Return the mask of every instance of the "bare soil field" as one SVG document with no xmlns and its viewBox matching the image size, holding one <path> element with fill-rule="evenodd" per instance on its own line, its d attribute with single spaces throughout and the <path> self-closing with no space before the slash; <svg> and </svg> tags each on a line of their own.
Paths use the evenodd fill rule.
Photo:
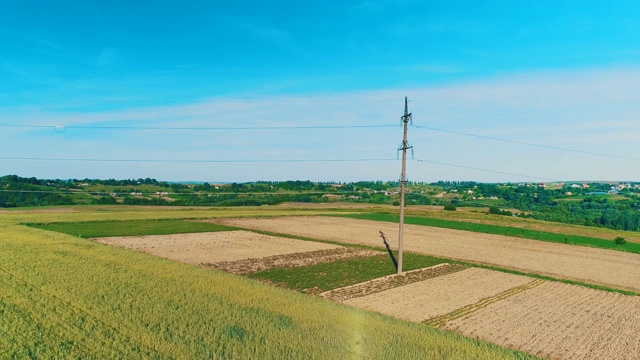
<svg viewBox="0 0 640 360">
<path fill-rule="evenodd" d="M 472 232 L 415 225 L 405 225 L 404 250 L 432 255 L 493 265 L 528 272 L 640 292 L 640 255 L 636 254 L 610 250 L 577 246 Z M 365 220 L 330 217 L 296 216 L 294 217 L 229 219 L 213 220 L 217 223 L 234 226 L 289 234 L 346 243 L 382 246 L 379 231 L 389 234 L 397 234 L 398 224 Z M 390 241 L 392 248 L 397 248 L 397 241 L 394 236 Z"/>
<path fill-rule="evenodd" d="M 341 246 L 317 242 L 299 240 L 259 234 L 248 231 L 224 231 L 220 232 L 182 234 L 115 237 L 95 238 L 96 241 L 107 244 L 135 250 L 166 258 L 196 265 L 204 263 L 214 263 L 222 261 L 233 261 L 312 251 L 336 249 L 341 248 Z"/>
<path fill-rule="evenodd" d="M 401 286 L 413 283 L 463 270 L 465 266 L 457 264 L 442 263 L 431 267 L 405 272 L 402 276 L 392 275 L 374 279 L 366 282 L 332 290 L 319 294 L 319 296 L 331 300 L 341 302 L 354 298 L 361 297 L 380 292 Z"/>
<path fill-rule="evenodd" d="M 208 267 L 240 275 L 247 275 L 253 273 L 267 270 L 273 268 L 291 268 L 299 266 L 309 266 L 325 262 L 329 262 L 357 257 L 387 256 L 384 252 L 364 249 L 343 247 L 339 247 L 334 249 L 303 252 L 290 254 L 276 255 L 259 258 L 254 258 L 232 261 L 223 261 L 212 263 L 201 263 L 202 266 Z"/>
<path fill-rule="evenodd" d="M 474 304 L 482 299 L 496 295 L 506 290 L 526 284 L 534 280 L 528 277 L 477 268 L 469 268 L 464 270 L 414 283 L 389 289 L 369 295 L 346 300 L 343 303 L 375 311 L 410 321 L 419 322 L 449 313 L 468 305 Z"/>
<path fill-rule="evenodd" d="M 470 315 L 447 323 L 446 329 L 457 331 L 469 336 L 482 339 L 509 347 L 526 351 L 534 355 L 556 359 L 640 359 L 640 297 L 596 290 L 574 285 L 555 282 L 546 282 L 541 285 L 490 305 Z"/>
</svg>

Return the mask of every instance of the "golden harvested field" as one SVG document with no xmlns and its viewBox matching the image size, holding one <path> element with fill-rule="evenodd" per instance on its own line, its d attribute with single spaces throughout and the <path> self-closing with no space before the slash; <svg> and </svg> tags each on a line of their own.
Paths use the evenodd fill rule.
<svg viewBox="0 0 640 360">
<path fill-rule="evenodd" d="M 460 332 L 466 335 L 528 352 L 532 354 L 553 359 L 640 359 L 640 297 L 596 290 L 574 285 L 554 282 L 546 282 L 541 285 L 492 304 L 468 316 L 447 323 L 446 328 Z"/>
<path fill-rule="evenodd" d="M 640 255 L 636 254 L 610 250 L 553 243 L 503 236 L 415 225 L 405 225 L 404 250 L 432 255 L 482 263 L 528 272 L 640 292 Z M 223 224 L 354 244 L 360 244 L 383 247 L 378 231 L 382 231 L 389 236 L 392 249 L 397 247 L 396 241 L 398 228 L 396 224 L 366 220 L 330 217 L 297 216 L 295 217 L 225 219 L 215 221 Z"/>
<path fill-rule="evenodd" d="M 464 270 L 387 290 L 369 295 L 346 300 L 344 303 L 411 321 L 420 322 L 438 316 L 447 314 L 465 306 L 473 304 L 484 298 L 493 296 L 512 288 L 532 282 L 532 278 L 478 268 L 469 268 Z"/>
<path fill-rule="evenodd" d="M 261 258 L 270 256 L 322 250 L 327 250 L 341 248 L 341 246 L 317 242 L 299 240 L 266 235 L 247 231 L 226 231 L 221 232 L 178 234 L 95 238 L 95 240 L 102 243 L 135 250 L 170 259 L 197 265 L 204 263 L 213 263 L 223 261 L 234 261 L 255 258 Z"/>
</svg>

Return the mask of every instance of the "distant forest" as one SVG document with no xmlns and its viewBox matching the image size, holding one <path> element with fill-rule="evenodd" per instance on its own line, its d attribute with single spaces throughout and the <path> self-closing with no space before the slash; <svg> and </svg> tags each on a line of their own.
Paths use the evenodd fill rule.
<svg viewBox="0 0 640 360">
<path fill-rule="evenodd" d="M 286 202 L 321 203 L 341 201 L 365 203 L 399 205 L 399 182 L 363 181 L 350 183 L 298 181 L 263 181 L 247 183 L 216 184 L 204 183 L 170 183 L 148 178 L 119 180 L 111 179 L 103 180 L 89 179 L 49 180 L 8 175 L 0 178 L 0 208 L 64 205 L 98 204 L 194 206 L 251 206 L 274 205 Z M 465 206 L 489 208 L 488 213 L 500 215 L 526 217 L 549 221 L 635 231 L 640 230 L 640 183 L 562 183 L 549 185 L 535 183 L 499 184 L 440 181 L 432 184 L 414 182 L 408 183 L 407 206 L 420 205 L 448 205 L 448 209 Z"/>
</svg>

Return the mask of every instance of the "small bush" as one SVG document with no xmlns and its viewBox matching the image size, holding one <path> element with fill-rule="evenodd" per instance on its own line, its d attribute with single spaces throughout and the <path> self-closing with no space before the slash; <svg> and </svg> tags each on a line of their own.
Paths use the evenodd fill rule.
<svg viewBox="0 0 640 360">
<path fill-rule="evenodd" d="M 622 245 L 626 244 L 626 240 L 622 237 L 617 237 L 614 239 L 614 243 L 617 245 Z"/>
<path fill-rule="evenodd" d="M 513 216 L 513 213 L 507 210 L 503 210 L 499 208 L 496 206 L 490 206 L 489 209 L 489 214 L 500 215 L 509 216 Z"/>
<path fill-rule="evenodd" d="M 457 210 L 455 205 L 451 204 L 445 204 L 444 206 L 444 210 L 449 211 L 455 211 Z"/>
</svg>

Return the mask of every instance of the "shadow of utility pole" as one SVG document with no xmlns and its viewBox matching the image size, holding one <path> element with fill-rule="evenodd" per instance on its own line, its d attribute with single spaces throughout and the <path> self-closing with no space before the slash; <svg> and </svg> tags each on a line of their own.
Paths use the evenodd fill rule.
<svg viewBox="0 0 640 360">
<path fill-rule="evenodd" d="M 396 270 L 398 269 L 398 264 L 396 259 L 393 253 L 385 236 L 383 232 L 382 231 L 378 231 L 380 232 L 380 235 L 383 240 L 385 246 L 393 263 Z"/>
</svg>

